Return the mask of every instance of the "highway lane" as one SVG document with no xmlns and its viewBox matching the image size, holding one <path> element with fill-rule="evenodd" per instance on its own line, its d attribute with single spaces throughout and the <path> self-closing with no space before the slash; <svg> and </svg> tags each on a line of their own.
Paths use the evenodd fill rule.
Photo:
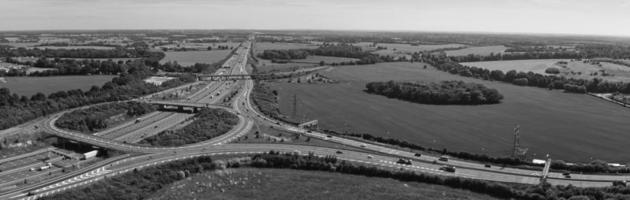
<svg viewBox="0 0 630 200">
<path fill-rule="evenodd" d="M 453 173 L 440 170 L 441 164 L 436 164 L 420 162 L 414 162 L 410 165 L 398 164 L 396 156 L 371 154 L 370 153 L 353 151 L 340 151 L 337 149 L 324 147 L 282 144 L 227 144 L 223 145 L 198 149 L 195 151 L 188 150 L 184 151 L 178 151 L 164 152 L 157 154 L 142 155 L 120 160 L 110 165 L 106 166 L 97 173 L 93 171 L 83 174 L 86 178 L 83 180 L 54 185 L 55 187 L 48 187 L 43 190 L 37 191 L 42 193 L 66 190 L 61 188 L 69 187 L 72 188 L 74 184 L 82 185 L 85 182 L 89 183 L 93 179 L 98 179 L 104 177 L 109 177 L 132 171 L 138 169 L 183 159 L 201 156 L 215 156 L 226 155 L 237 156 L 266 153 L 272 151 L 287 153 L 297 153 L 301 155 L 307 155 L 312 154 L 316 156 L 324 156 L 333 155 L 342 160 L 358 164 L 398 170 L 405 170 L 428 174 L 480 179 L 494 181 L 528 184 L 534 184 L 538 183 L 538 176 L 528 175 L 516 175 L 500 174 L 483 171 L 464 169 L 459 169 Z M 571 179 L 561 179 L 553 178 L 548 180 L 555 184 L 567 185 L 570 184 L 577 186 L 590 187 L 599 187 L 611 185 L 608 180 L 597 180 L 583 181 Z"/>
</svg>

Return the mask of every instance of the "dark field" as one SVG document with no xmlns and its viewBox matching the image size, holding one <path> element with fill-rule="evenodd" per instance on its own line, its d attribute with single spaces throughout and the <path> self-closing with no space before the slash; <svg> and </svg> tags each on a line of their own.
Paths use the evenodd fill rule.
<svg viewBox="0 0 630 200">
<path fill-rule="evenodd" d="M 555 159 L 562 159 L 570 161 L 588 161 L 592 158 L 625 163 L 630 159 L 626 145 L 630 138 L 630 125 L 626 125 L 630 117 L 630 110 L 586 95 L 572 94 L 530 87 L 523 87 L 507 84 L 465 78 L 432 69 L 423 69 L 421 63 L 384 63 L 375 65 L 347 66 L 321 73 L 333 79 L 340 80 L 341 84 L 299 84 L 279 83 L 273 84 L 280 94 L 281 111 L 286 114 L 292 113 L 292 104 L 293 94 L 298 94 L 298 118 L 319 119 L 321 127 L 341 131 L 358 131 L 386 137 L 392 137 L 430 147 L 489 154 L 497 156 L 506 156 L 511 154 L 514 124 L 521 124 L 521 145 L 529 148 L 529 155 L 541 158 L 548 153 Z M 488 87 L 497 89 L 505 97 L 501 104 L 473 106 L 461 105 L 425 105 L 398 100 L 363 92 L 366 81 L 421 80 L 425 81 L 460 80 L 481 83 Z"/>
<path fill-rule="evenodd" d="M 114 75 L 93 75 L 91 76 L 64 76 L 42 77 L 6 77 L 7 84 L 0 82 L 0 87 L 8 87 L 13 93 L 17 93 L 20 95 L 25 95 L 29 97 L 37 92 L 41 92 L 47 95 L 51 93 L 63 90 L 65 91 L 73 89 L 81 89 L 85 91 L 90 89 L 92 85 L 100 86 L 114 78 Z"/>
<path fill-rule="evenodd" d="M 342 199 L 349 200 L 354 199 L 369 200 L 392 199 L 451 200 L 496 199 L 489 196 L 470 192 L 465 190 L 454 189 L 442 186 L 409 182 L 403 182 L 391 179 L 351 175 L 344 175 L 337 173 L 276 169 L 229 169 L 227 170 L 211 172 L 194 176 L 187 180 L 177 182 L 158 192 L 151 199 L 157 200 L 176 199 L 212 199 L 235 200 L 254 199 L 258 200 L 303 199 L 317 200 L 332 199 Z"/>
</svg>

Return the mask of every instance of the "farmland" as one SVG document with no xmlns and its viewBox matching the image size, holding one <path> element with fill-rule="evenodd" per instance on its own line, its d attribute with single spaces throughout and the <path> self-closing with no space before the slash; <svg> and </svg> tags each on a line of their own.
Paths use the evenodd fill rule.
<svg viewBox="0 0 630 200">
<path fill-rule="evenodd" d="M 443 44 L 427 45 L 423 44 L 417 45 L 406 44 L 390 43 L 378 43 L 373 47 L 373 43 L 365 42 L 360 43 L 356 43 L 353 45 L 362 47 L 365 50 L 372 51 L 376 54 L 385 56 L 389 55 L 394 57 L 405 56 L 408 58 L 410 58 L 409 54 L 411 54 L 415 52 L 437 50 L 437 49 L 458 48 L 462 48 L 466 46 L 462 44 Z M 379 50 L 375 47 L 384 47 L 387 49 L 381 49 Z"/>
<path fill-rule="evenodd" d="M 116 76 L 110 75 L 94 75 L 92 76 L 64 76 L 42 77 L 5 77 L 7 83 L 0 82 L 0 87 L 4 87 L 8 88 L 13 92 L 23 95 L 30 96 L 39 92 L 46 94 L 48 94 L 62 90 L 80 89 L 84 90 L 89 90 L 91 86 L 95 85 L 100 86 L 109 81 Z"/>
<path fill-rule="evenodd" d="M 541 74 L 545 74 L 545 69 L 552 67 L 558 68 L 561 71 L 559 75 L 572 78 L 588 79 L 599 78 L 611 81 L 623 81 L 625 82 L 630 81 L 630 67 L 615 64 L 606 62 L 602 62 L 598 64 L 593 64 L 581 61 L 576 61 L 557 59 L 541 59 L 539 60 L 522 60 L 500 61 L 474 62 L 466 62 L 461 64 L 469 66 L 473 66 L 493 70 L 501 70 L 505 72 L 512 70 L 528 72 L 529 71 Z M 564 61 L 568 63 L 566 65 L 556 64 L 560 61 Z M 606 76 L 602 76 L 604 70 L 607 75 Z M 594 73 L 598 75 L 590 75 Z"/>
<path fill-rule="evenodd" d="M 424 63 L 384 63 L 373 65 L 339 67 L 322 74 L 341 82 L 337 84 L 321 84 L 313 85 L 305 84 L 273 83 L 273 88 L 279 90 L 282 113 L 292 113 L 292 96 L 297 93 L 298 101 L 297 118 L 316 119 L 320 120 L 320 127 L 339 131 L 364 132 L 379 136 L 403 139 L 407 141 L 429 147 L 488 154 L 498 156 L 507 156 L 512 145 L 512 130 L 517 123 L 521 125 L 521 144 L 530 149 L 529 154 L 540 158 L 549 152 L 557 159 L 573 161 L 587 161 L 591 159 L 602 159 L 610 161 L 618 161 L 630 159 L 627 155 L 617 153 L 625 151 L 625 141 L 630 140 L 630 127 L 622 126 L 630 116 L 630 110 L 622 109 L 618 106 L 586 95 L 579 95 L 541 89 L 460 77 L 436 70 L 431 67 L 423 69 Z M 414 81 L 460 80 L 479 83 L 499 90 L 505 97 L 500 104 L 493 105 L 469 106 L 422 105 L 365 93 L 365 82 L 387 80 Z"/>
<path fill-rule="evenodd" d="M 109 50 L 114 49 L 114 47 L 104 46 L 30 46 L 32 47 L 27 47 L 30 48 L 49 49 L 67 49 L 65 50 L 74 49 L 94 49 L 105 50 Z"/>
<path fill-rule="evenodd" d="M 213 50 L 209 51 L 171 51 L 165 52 L 166 56 L 159 63 L 165 63 L 170 61 L 173 62 L 177 62 L 183 66 L 191 66 L 197 63 L 205 63 L 210 64 L 221 61 L 227 57 L 231 51 L 229 50 Z"/>
<path fill-rule="evenodd" d="M 267 42 L 259 42 L 255 44 L 256 55 L 257 54 L 262 52 L 265 50 L 269 50 L 290 49 L 312 49 L 317 48 L 320 46 L 318 45 L 310 44 L 298 43 L 294 43 L 274 42 L 275 43 Z"/>
<path fill-rule="evenodd" d="M 454 48 L 458 48 L 465 47 L 465 45 L 461 44 L 425 44 L 413 45 L 409 44 L 391 43 L 377 43 L 376 46 L 385 47 L 389 50 L 396 51 L 398 51 L 406 53 L 411 53 L 421 51 L 429 51 L 439 49 Z M 365 49 L 366 50 L 374 49 L 377 47 L 370 47 L 373 43 L 366 42 L 362 42 L 360 43 L 356 43 L 353 45 L 358 46 L 359 46 Z"/>
<path fill-rule="evenodd" d="M 507 47 L 500 45 L 498 46 L 488 46 L 470 47 L 462 49 L 445 51 L 445 53 L 449 56 L 463 56 L 471 54 L 478 55 L 490 55 L 491 53 L 496 54 L 500 53 L 504 53 L 507 48 Z"/>
<path fill-rule="evenodd" d="M 342 175 L 337 173 L 293 170 L 285 169 L 232 169 L 210 172 L 196 175 L 189 179 L 173 183 L 158 192 L 149 199 L 157 200 L 174 199 L 224 199 L 228 200 L 245 199 L 344 199 L 433 199 L 439 200 L 452 199 L 495 199 L 489 196 L 458 189 L 454 189 L 442 186 L 410 182 L 405 182 L 384 178 L 375 178 L 353 175 Z"/>
</svg>

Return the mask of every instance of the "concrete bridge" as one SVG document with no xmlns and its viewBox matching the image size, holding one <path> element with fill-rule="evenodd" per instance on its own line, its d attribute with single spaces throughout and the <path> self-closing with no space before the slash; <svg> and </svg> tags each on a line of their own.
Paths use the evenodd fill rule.
<svg viewBox="0 0 630 200">
<path fill-rule="evenodd" d="M 194 113 L 199 112 L 202 108 L 206 108 L 215 107 L 208 104 L 201 103 L 187 102 L 186 102 L 164 101 L 145 101 L 145 103 L 149 103 L 151 104 L 158 105 L 158 109 L 161 110 L 170 110 L 166 107 L 173 107 L 176 109 L 169 109 L 171 110 L 175 110 L 178 112 L 190 112 Z"/>
</svg>

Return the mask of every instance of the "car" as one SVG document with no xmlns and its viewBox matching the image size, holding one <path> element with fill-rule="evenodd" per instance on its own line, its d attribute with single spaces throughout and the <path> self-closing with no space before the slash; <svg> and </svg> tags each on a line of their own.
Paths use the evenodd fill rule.
<svg viewBox="0 0 630 200">
<path fill-rule="evenodd" d="M 336 151 L 336 154 L 343 154 L 343 152 L 341 151 Z"/>
<path fill-rule="evenodd" d="M 360 144 L 360 147 L 365 148 L 367 146 L 364 144 Z"/>
<path fill-rule="evenodd" d="M 453 166 L 447 165 L 448 166 L 443 166 L 439 168 L 439 169 L 443 171 L 448 172 L 454 173 L 456 170 L 457 169 Z"/>
<path fill-rule="evenodd" d="M 483 165 L 487 168 L 491 168 L 491 166 L 492 165 L 488 164 Z"/>
<path fill-rule="evenodd" d="M 332 136 L 330 135 L 325 136 L 328 138 L 332 138 Z"/>
<path fill-rule="evenodd" d="M 368 160 L 369 159 L 372 159 L 374 157 L 371 155 L 367 155 Z"/>
<path fill-rule="evenodd" d="M 441 156 L 440 156 L 438 160 L 440 161 L 447 162 L 448 162 L 449 157 L 447 156 L 443 156 L 445 155 Z"/>
<path fill-rule="evenodd" d="M 158 128 L 157 124 L 155 127 L 154 125 L 154 128 Z"/>
<path fill-rule="evenodd" d="M 412 165 L 412 164 L 411 160 L 402 158 L 400 158 L 397 162 L 398 164 L 411 165 Z"/>
<path fill-rule="evenodd" d="M 414 156 L 417 157 L 421 157 L 421 154 L 419 153 L 415 153 Z"/>
<path fill-rule="evenodd" d="M 561 174 L 566 178 L 571 178 L 571 174 L 567 172 L 565 172 Z"/>
</svg>

